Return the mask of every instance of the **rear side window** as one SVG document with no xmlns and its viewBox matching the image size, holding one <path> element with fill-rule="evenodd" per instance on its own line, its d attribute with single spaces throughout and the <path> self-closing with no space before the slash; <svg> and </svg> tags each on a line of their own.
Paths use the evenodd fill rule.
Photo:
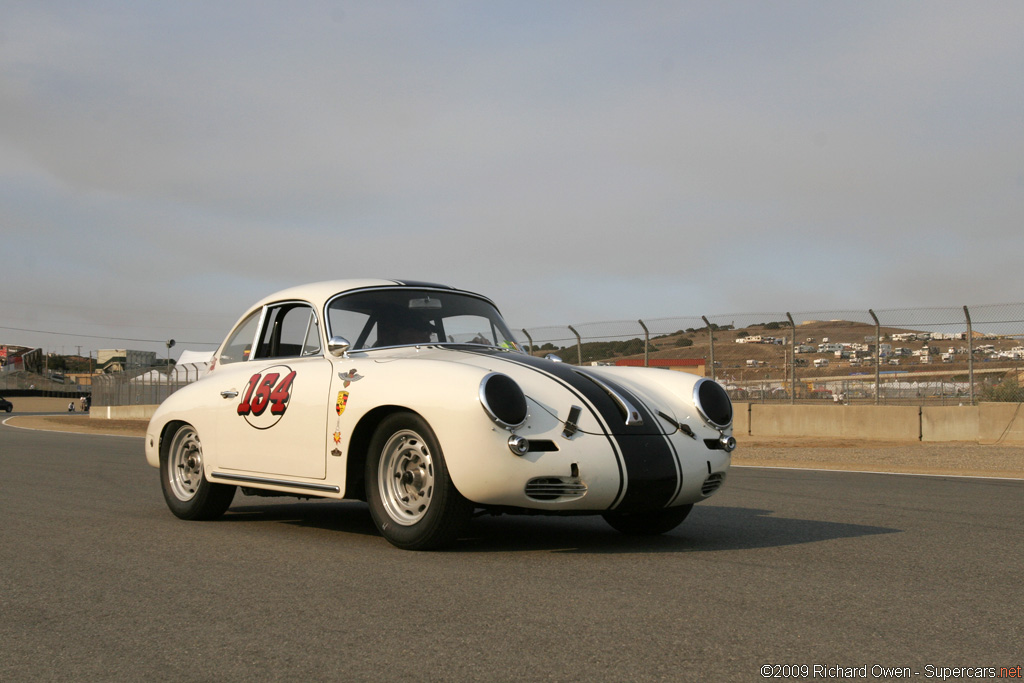
<svg viewBox="0 0 1024 683">
<path fill-rule="evenodd" d="M 319 354 L 321 350 L 319 327 L 316 315 L 309 305 L 298 303 L 284 303 L 268 307 L 254 358 L 258 359 L 300 357 Z"/>
</svg>

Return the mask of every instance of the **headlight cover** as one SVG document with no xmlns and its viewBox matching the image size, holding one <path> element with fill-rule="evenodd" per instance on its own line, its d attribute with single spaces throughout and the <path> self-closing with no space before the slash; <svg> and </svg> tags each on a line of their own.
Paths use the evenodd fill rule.
<svg viewBox="0 0 1024 683">
<path fill-rule="evenodd" d="M 495 372 L 486 375 L 481 381 L 479 389 L 479 397 L 482 407 L 491 420 L 505 429 L 512 430 L 522 426 L 528 418 L 526 397 L 519 385 L 509 376 Z"/>
<path fill-rule="evenodd" d="M 711 425 L 719 429 L 724 429 L 731 425 L 733 417 L 732 403 L 724 388 L 714 381 L 708 378 L 702 378 L 697 381 L 693 391 L 693 401 L 702 419 Z"/>
</svg>

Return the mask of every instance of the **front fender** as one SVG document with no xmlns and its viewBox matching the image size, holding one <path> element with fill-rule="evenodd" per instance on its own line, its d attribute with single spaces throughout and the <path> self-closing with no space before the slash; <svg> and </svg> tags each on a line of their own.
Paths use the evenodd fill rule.
<svg viewBox="0 0 1024 683">
<path fill-rule="evenodd" d="M 195 427 L 200 438 L 210 443 L 215 443 L 216 423 L 214 417 L 217 404 L 210 399 L 211 391 L 203 378 L 176 391 L 160 404 L 148 423 L 145 440 L 145 455 L 148 464 L 154 467 L 160 467 L 160 442 L 167 425 L 173 422 L 186 422 Z"/>
<path fill-rule="evenodd" d="M 544 440 L 557 446 L 556 450 L 515 455 L 507 443 L 513 431 L 498 426 L 485 412 L 479 398 L 480 383 L 488 373 L 508 369 L 496 364 L 491 367 L 443 360 L 407 358 L 359 365 L 358 372 L 366 378 L 350 386 L 345 418 L 351 410 L 358 424 L 352 434 L 365 445 L 367 432 L 363 420 L 377 421 L 380 413 L 373 413 L 381 406 L 415 412 L 427 421 L 441 445 L 452 481 L 463 497 L 482 505 L 499 505 L 544 507 L 544 503 L 523 499 L 525 482 L 536 476 L 570 476 L 575 469 L 592 484 L 585 504 L 589 508 L 610 506 L 620 486 L 619 468 L 603 435 L 581 433 L 571 441 L 560 437 L 564 424 L 551 406 L 567 409 L 577 400 L 557 384 L 531 376 L 524 378 L 507 373 L 520 384 L 527 396 L 528 416 L 527 421 L 513 432 L 530 440 Z M 350 441 L 346 450 L 350 458 L 357 455 L 360 444 Z M 563 501 L 550 507 L 566 507 Z"/>
<path fill-rule="evenodd" d="M 359 374 L 365 377 L 347 388 L 349 394 L 343 420 L 349 418 L 353 427 L 340 445 L 349 458 L 362 458 L 360 450 L 365 447 L 373 430 L 383 415 L 400 410 L 416 413 L 427 421 L 441 445 L 450 475 L 457 489 L 470 500 L 477 500 L 480 480 L 487 475 L 482 463 L 488 454 L 503 447 L 508 457 L 513 457 L 504 444 L 508 437 L 485 414 L 478 397 L 480 382 L 488 372 L 479 368 L 462 364 L 435 360 L 408 358 L 358 364 Z"/>
</svg>

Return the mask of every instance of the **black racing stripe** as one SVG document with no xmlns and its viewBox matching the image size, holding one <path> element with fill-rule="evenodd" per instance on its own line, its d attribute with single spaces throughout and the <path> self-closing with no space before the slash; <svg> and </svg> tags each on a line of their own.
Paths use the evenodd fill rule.
<svg viewBox="0 0 1024 683">
<path fill-rule="evenodd" d="M 620 386 L 602 377 L 601 381 L 630 401 L 641 414 L 643 425 L 626 425 L 622 412 L 606 391 L 575 367 L 530 356 L 503 351 L 473 348 L 464 350 L 482 355 L 493 356 L 525 366 L 558 379 L 579 395 L 597 412 L 608 427 L 622 457 L 621 469 L 625 465 L 626 489 L 623 496 L 621 489 L 612 508 L 623 511 L 636 511 L 660 509 L 673 500 L 681 487 L 678 457 L 671 442 L 663 432 L 656 416 L 640 399 Z"/>
<path fill-rule="evenodd" d="M 677 496 L 682 485 L 681 469 L 677 452 L 671 441 L 660 428 L 660 424 L 655 413 L 637 396 L 620 385 L 603 376 L 599 380 L 621 395 L 634 406 L 645 424 L 655 428 L 642 435 L 621 434 L 616 437 L 626 457 L 628 480 L 626 495 L 616 509 L 623 511 L 640 511 L 651 508 L 651 503 L 661 501 L 656 507 L 663 507 Z"/>
<path fill-rule="evenodd" d="M 668 440 L 663 437 L 659 439 L 647 436 L 617 436 L 616 438 L 624 454 L 628 476 L 626 492 L 615 509 L 626 512 L 637 512 L 663 508 L 676 497 L 681 484 L 678 468 L 673 451 L 666 447 Z"/>
</svg>

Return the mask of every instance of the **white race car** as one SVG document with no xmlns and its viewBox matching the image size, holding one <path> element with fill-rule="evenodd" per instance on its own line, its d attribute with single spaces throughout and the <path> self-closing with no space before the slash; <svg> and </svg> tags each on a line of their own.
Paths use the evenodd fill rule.
<svg viewBox="0 0 1024 683">
<path fill-rule="evenodd" d="M 385 280 L 350 280 L 311 284 L 282 291 L 256 304 L 240 320 L 214 355 L 210 373 L 164 400 L 149 423 L 145 444 L 147 462 L 160 469 L 163 494 L 172 512 L 182 519 L 213 519 L 226 512 L 239 485 L 248 494 L 366 500 L 379 532 L 394 545 L 408 549 L 432 549 L 455 541 L 474 511 L 489 513 L 601 514 L 612 527 L 629 534 L 661 534 L 679 525 L 694 505 L 718 490 L 730 468 L 732 405 L 725 391 L 711 379 L 661 369 L 570 366 L 553 357 L 538 358 L 524 352 L 490 300 L 479 295 L 435 284 Z"/>
</svg>

